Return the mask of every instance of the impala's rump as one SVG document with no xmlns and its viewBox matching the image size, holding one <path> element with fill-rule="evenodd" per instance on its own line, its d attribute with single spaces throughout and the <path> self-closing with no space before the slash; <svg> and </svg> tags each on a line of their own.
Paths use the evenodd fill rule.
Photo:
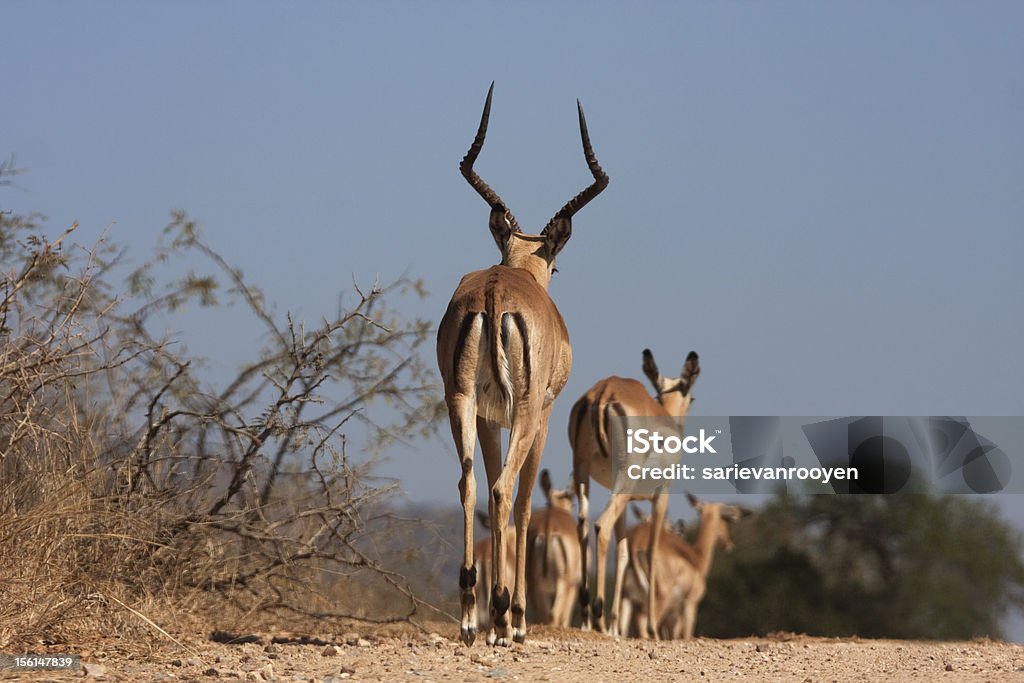
<svg viewBox="0 0 1024 683">
<path fill-rule="evenodd" d="M 452 370 L 443 377 L 447 395 L 460 394 L 477 397 L 479 416 L 502 427 L 510 428 L 515 407 L 527 396 L 543 396 L 543 405 L 548 405 L 564 383 L 572 359 L 568 344 L 555 344 L 556 353 L 544 355 L 545 350 L 552 346 L 549 340 L 567 336 L 563 320 L 546 292 L 527 270 L 499 265 L 465 275 L 455 293 L 439 328 L 438 341 L 439 364 Z M 547 386 L 534 370 L 538 362 L 543 367 L 557 367 L 558 386 Z M 455 339 L 444 339 L 445 333 L 457 329 Z M 524 295 L 530 306 L 522 306 Z M 450 350 L 451 357 L 441 357 Z"/>
</svg>

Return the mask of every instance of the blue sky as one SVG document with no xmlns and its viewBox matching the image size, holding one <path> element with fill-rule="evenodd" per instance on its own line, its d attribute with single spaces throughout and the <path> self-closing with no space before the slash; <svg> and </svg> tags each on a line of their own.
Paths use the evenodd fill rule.
<svg viewBox="0 0 1024 683">
<path fill-rule="evenodd" d="M 409 273 L 425 279 L 429 300 L 398 302 L 405 313 L 438 320 L 461 274 L 497 261 L 484 204 L 458 174 L 457 165 L 473 137 L 487 85 L 496 80 L 490 132 L 476 169 L 505 198 L 527 231 L 535 231 L 590 179 L 579 146 L 574 99 L 586 107 L 593 144 L 612 185 L 578 215 L 550 291 L 567 321 L 576 357 L 572 376 L 555 409 L 545 462 L 560 478 L 571 466 L 564 428 L 572 402 L 599 378 L 612 374 L 640 376 L 640 350 L 649 345 L 664 369 L 680 367 L 688 350 L 697 349 L 704 364 L 693 411 L 706 415 L 1024 414 L 1024 364 L 1021 360 L 1024 232 L 1024 4 L 1010 2 L 560 3 L 104 3 L 7 2 L 0 8 L 5 40 L 0 75 L 0 151 L 31 171 L 2 196 L 6 208 L 47 213 L 52 233 L 78 219 L 80 241 L 89 242 L 107 228 L 141 262 L 175 207 L 199 220 L 209 241 L 263 288 L 278 308 L 316 321 L 352 283 Z M 385 471 L 401 478 L 409 499 L 456 502 L 454 450 L 443 427 L 440 438 L 394 454 Z M 192 312 L 180 322 L 188 347 L 211 358 L 213 377 L 258 345 L 260 330 L 228 313 Z"/>
</svg>

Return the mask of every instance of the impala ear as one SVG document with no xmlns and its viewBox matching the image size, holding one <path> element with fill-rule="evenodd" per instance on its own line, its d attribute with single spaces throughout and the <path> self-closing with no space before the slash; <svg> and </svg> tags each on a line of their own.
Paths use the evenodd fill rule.
<svg viewBox="0 0 1024 683">
<path fill-rule="evenodd" d="M 691 388 L 698 378 L 701 371 L 698 354 L 692 350 L 688 355 L 683 367 L 681 374 L 681 378 L 687 387 L 687 392 Z"/>
<path fill-rule="evenodd" d="M 476 515 L 477 519 L 484 528 L 490 528 L 489 517 L 487 513 L 480 511 L 476 511 Z"/>
<path fill-rule="evenodd" d="M 635 504 L 631 504 L 631 510 L 633 514 L 638 521 L 643 521 L 644 517 L 643 513 L 639 506 Z"/>
<path fill-rule="evenodd" d="M 571 218 L 555 217 L 551 221 L 545 228 L 543 232 L 551 260 L 554 259 L 563 248 L 571 236 L 572 231 Z"/>
<path fill-rule="evenodd" d="M 549 470 L 545 469 L 541 471 L 540 481 L 540 485 L 542 490 L 547 498 L 550 494 L 552 484 L 550 475 Z"/>
<path fill-rule="evenodd" d="M 661 392 L 660 380 L 661 376 L 652 353 L 649 349 L 643 349 L 643 355 L 642 371 L 654 386 L 656 392 Z"/>
<path fill-rule="evenodd" d="M 492 235 L 500 251 L 504 254 L 511 234 L 517 230 L 513 223 L 514 219 L 504 206 L 499 204 L 493 207 L 489 219 L 489 227 Z"/>
<path fill-rule="evenodd" d="M 690 503 L 695 509 L 699 510 L 703 507 L 703 503 L 696 496 L 689 492 L 685 492 Z"/>
</svg>

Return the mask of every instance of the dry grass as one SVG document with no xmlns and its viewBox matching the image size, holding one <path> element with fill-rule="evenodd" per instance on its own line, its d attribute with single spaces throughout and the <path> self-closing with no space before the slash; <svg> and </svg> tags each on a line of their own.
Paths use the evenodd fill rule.
<svg viewBox="0 0 1024 683">
<path fill-rule="evenodd" d="M 0 504 L 0 649 L 86 641 L 95 637 L 174 638 L 168 625 L 195 620 L 247 624 L 371 619 L 407 620 L 423 608 L 402 577 L 385 571 L 373 551 L 373 534 L 386 533 L 387 523 L 377 511 L 390 490 L 367 483 L 372 462 L 347 456 L 346 423 L 358 421 L 376 444 L 426 428 L 436 413 L 436 393 L 419 363 L 417 349 L 429 336 L 428 324 L 398 319 L 383 305 L 384 295 L 416 288 L 407 281 L 357 294 L 354 305 L 309 329 L 287 317 L 281 322 L 267 311 L 262 294 L 198 238 L 194 224 L 178 213 L 166 231 L 173 239 L 119 288 L 110 284 L 120 251 L 104 241 L 90 250 L 65 245 L 75 226 L 54 241 L 43 238 L 33 218 L 0 213 Z M 231 284 L 227 292 L 265 326 L 270 344 L 223 386 L 210 387 L 177 345 L 150 332 L 150 320 L 191 304 L 216 305 L 220 278 Z M 189 274 L 159 286 L 154 272 L 183 252 L 212 264 L 217 277 Z M 385 399 L 391 406 L 390 419 L 376 420 L 374 406 Z M 367 595 L 382 599 L 368 611 Z"/>
</svg>

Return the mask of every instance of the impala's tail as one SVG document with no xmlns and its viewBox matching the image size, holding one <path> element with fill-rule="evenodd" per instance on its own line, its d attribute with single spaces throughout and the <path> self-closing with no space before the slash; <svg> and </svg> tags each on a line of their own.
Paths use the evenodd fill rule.
<svg viewBox="0 0 1024 683">
<path fill-rule="evenodd" d="M 485 322 L 491 362 L 491 373 L 501 397 L 502 410 L 505 420 L 505 425 L 511 425 L 514 403 L 514 395 L 509 357 L 506 348 L 508 341 L 508 323 L 509 313 L 498 313 L 494 298 L 494 289 L 490 288 L 487 294 L 485 305 Z"/>
<path fill-rule="evenodd" d="M 592 411 L 592 425 L 601 454 L 607 459 L 611 459 L 611 443 L 609 439 L 609 425 L 612 417 L 625 417 L 626 414 L 621 405 L 616 401 L 609 401 L 603 405 L 603 410 L 599 410 L 595 407 Z"/>
</svg>

